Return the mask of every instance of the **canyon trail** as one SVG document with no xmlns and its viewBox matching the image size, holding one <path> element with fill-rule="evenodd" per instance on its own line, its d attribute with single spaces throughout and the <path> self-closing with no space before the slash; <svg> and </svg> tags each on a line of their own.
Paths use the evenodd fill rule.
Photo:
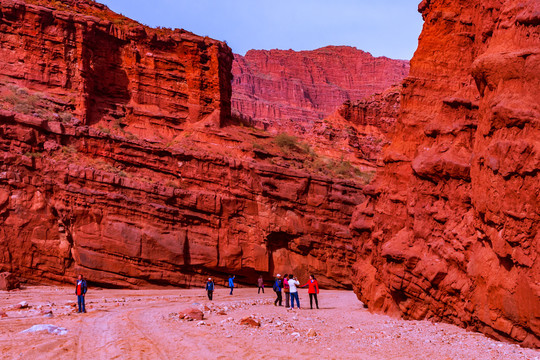
<svg viewBox="0 0 540 360">
<path fill-rule="evenodd" d="M 1 359 L 181 359 L 222 359 L 243 358 L 247 359 L 302 358 L 347 359 L 540 359 L 540 351 L 491 340 L 481 334 L 469 332 L 452 325 L 436 324 L 426 321 L 406 321 L 369 313 L 350 291 L 322 290 L 320 298 L 321 307 L 320 311 L 307 309 L 307 290 L 300 290 L 302 310 L 291 311 L 271 305 L 274 295 L 270 288 L 259 296 L 254 288 L 240 288 L 234 296 L 229 296 L 227 289 L 217 288 L 214 302 L 207 301 L 204 289 L 116 290 L 90 289 L 87 298 L 88 313 L 83 315 L 75 314 L 73 287 L 30 287 L 20 291 L 0 293 L 0 311 L 5 311 L 9 317 L 0 319 L 0 339 Z M 54 335 L 46 333 L 24 334 L 19 333 L 35 324 L 51 324 L 69 329 L 67 335 Z M 178 320 L 178 312 L 190 307 L 205 309 L 204 322 Z M 253 328 L 238 324 L 240 320 L 248 315 L 260 322 L 261 326 Z M 14 309 L 22 301 L 28 301 L 28 309 Z M 313 329 L 317 336 L 307 336 L 309 329 Z M 50 309 L 54 317 L 43 317 Z M 221 310 L 227 314 L 218 315 Z"/>
</svg>

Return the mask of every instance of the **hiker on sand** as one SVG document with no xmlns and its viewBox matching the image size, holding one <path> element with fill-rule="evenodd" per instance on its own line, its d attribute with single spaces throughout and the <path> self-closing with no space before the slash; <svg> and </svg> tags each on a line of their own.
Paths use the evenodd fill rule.
<svg viewBox="0 0 540 360">
<path fill-rule="evenodd" d="M 260 275 L 258 279 L 258 293 L 259 295 L 261 291 L 261 289 L 264 295 L 264 281 L 262 275 Z"/>
<path fill-rule="evenodd" d="M 286 274 L 284 275 L 283 284 L 283 288 L 285 299 L 285 307 L 288 308 L 289 308 L 290 292 L 290 290 L 288 282 L 288 274 Z"/>
<path fill-rule="evenodd" d="M 282 288 L 281 275 L 277 273 L 276 278 L 273 287 L 273 289 L 276 293 L 276 301 L 275 299 L 274 304 L 276 307 L 279 302 L 279 306 L 282 306 L 282 294 L 281 290 Z"/>
<path fill-rule="evenodd" d="M 206 285 L 206 289 L 209 300 L 212 300 L 214 288 L 214 283 L 212 279 L 210 278 L 208 278 Z"/>
<path fill-rule="evenodd" d="M 230 274 L 228 281 L 228 282 L 230 289 L 230 295 L 233 295 L 234 283 L 235 276 L 231 275 Z"/>
<path fill-rule="evenodd" d="M 317 295 L 319 292 L 319 288 L 317 280 L 316 280 L 314 274 L 310 275 L 310 278 L 307 283 L 302 286 L 303 287 L 309 286 L 308 287 L 308 292 L 310 300 L 310 306 L 312 310 L 313 308 L 313 299 L 315 300 L 316 308 L 319 309 Z"/>
<path fill-rule="evenodd" d="M 86 313 L 85 304 L 85 295 L 87 291 L 87 284 L 82 275 L 78 275 L 78 278 L 76 284 L 76 288 L 75 292 L 77 296 L 78 302 L 78 313 Z"/>
<path fill-rule="evenodd" d="M 294 309 L 294 301 L 296 298 L 297 305 L 300 310 L 300 307 L 298 293 L 297 288 L 300 284 L 296 277 L 293 278 L 293 275 L 291 274 L 288 281 L 290 294 L 291 300 L 290 299 L 291 304 L 289 305 L 291 305 L 290 309 Z"/>
</svg>

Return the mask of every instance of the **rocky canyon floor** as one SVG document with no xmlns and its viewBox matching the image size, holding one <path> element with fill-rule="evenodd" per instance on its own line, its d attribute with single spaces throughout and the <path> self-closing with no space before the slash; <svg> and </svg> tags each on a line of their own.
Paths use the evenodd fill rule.
<svg viewBox="0 0 540 360">
<path fill-rule="evenodd" d="M 322 291 L 320 295 L 320 310 L 310 310 L 307 290 L 300 291 L 301 310 L 289 310 L 273 306 L 274 294 L 270 288 L 259 296 L 254 288 L 235 289 L 234 296 L 228 295 L 228 289 L 216 289 L 213 302 L 209 302 L 203 289 L 129 290 L 91 289 L 87 295 L 87 314 L 76 314 L 72 287 L 46 287 L 30 287 L 17 291 L 0 293 L 0 358 L 5 359 L 275 359 L 443 359 L 540 359 L 540 351 L 492 340 L 479 333 L 472 333 L 449 324 L 437 324 L 426 321 L 406 321 L 368 312 L 350 291 Z M 45 332 L 21 333 L 39 323 L 67 329 L 63 335 Z M 204 311 L 204 321 L 181 320 L 178 315 L 188 308 L 198 308 Z M 247 316 L 261 324 L 255 327 L 239 324 Z"/>
</svg>

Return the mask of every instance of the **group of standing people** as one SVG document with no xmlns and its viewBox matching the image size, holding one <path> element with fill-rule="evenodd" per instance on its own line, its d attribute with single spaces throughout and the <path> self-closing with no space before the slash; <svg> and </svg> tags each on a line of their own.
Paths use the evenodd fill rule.
<svg viewBox="0 0 540 360">
<path fill-rule="evenodd" d="M 298 288 L 307 286 L 310 300 L 310 306 L 312 310 L 314 301 L 317 309 L 319 309 L 318 301 L 319 287 L 318 283 L 314 275 L 310 275 L 309 279 L 306 284 L 300 286 L 298 279 L 291 274 L 285 274 L 282 278 L 281 274 L 277 274 L 273 285 L 273 289 L 276 293 L 276 299 L 273 304 L 276 306 L 282 306 L 283 298 L 283 291 L 285 294 L 285 307 L 293 309 L 295 301 L 296 301 L 297 308 L 300 308 L 300 303 L 298 293 Z M 205 288 L 207 292 L 208 299 L 212 300 L 215 287 L 214 281 L 210 278 L 208 278 Z M 264 279 L 260 275 L 257 281 L 258 290 L 258 294 L 263 293 L 264 295 Z M 230 295 L 233 295 L 233 291 L 235 286 L 234 282 L 235 276 L 230 274 L 228 281 L 228 286 L 230 289 Z"/>
<path fill-rule="evenodd" d="M 310 299 L 310 306 L 313 310 L 313 301 L 315 301 L 316 308 L 319 309 L 317 295 L 319 292 L 319 287 L 314 275 L 310 275 L 310 278 L 307 283 L 301 286 L 297 278 L 290 274 L 285 274 L 283 277 L 277 273 L 273 288 L 276 293 L 276 299 L 274 302 L 274 306 L 282 306 L 282 302 L 283 298 L 282 293 L 282 289 L 285 294 L 285 307 L 293 309 L 295 300 L 298 308 L 300 308 L 300 305 L 298 293 L 298 287 L 308 287 L 308 292 Z"/>
</svg>

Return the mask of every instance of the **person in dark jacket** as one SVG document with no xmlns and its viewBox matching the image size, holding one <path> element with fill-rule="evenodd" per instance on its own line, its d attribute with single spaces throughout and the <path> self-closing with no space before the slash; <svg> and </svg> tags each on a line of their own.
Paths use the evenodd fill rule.
<svg viewBox="0 0 540 360">
<path fill-rule="evenodd" d="M 208 278 L 206 285 L 206 289 L 209 300 L 212 300 L 213 296 L 214 288 L 214 283 L 212 279 L 210 278 Z"/>
<path fill-rule="evenodd" d="M 231 275 L 230 274 L 228 281 L 228 282 L 230 289 L 230 295 L 233 295 L 234 283 L 235 276 Z"/>
<path fill-rule="evenodd" d="M 282 306 L 282 288 L 281 275 L 277 273 L 276 278 L 273 287 L 273 289 L 276 293 L 276 301 L 275 299 L 274 304 L 276 307 L 279 302 L 279 306 Z"/>
<path fill-rule="evenodd" d="M 77 296 L 78 302 L 78 313 L 86 313 L 85 304 L 85 295 L 87 291 L 87 284 L 82 275 L 78 275 L 78 279 L 77 279 L 75 292 Z"/>
</svg>

